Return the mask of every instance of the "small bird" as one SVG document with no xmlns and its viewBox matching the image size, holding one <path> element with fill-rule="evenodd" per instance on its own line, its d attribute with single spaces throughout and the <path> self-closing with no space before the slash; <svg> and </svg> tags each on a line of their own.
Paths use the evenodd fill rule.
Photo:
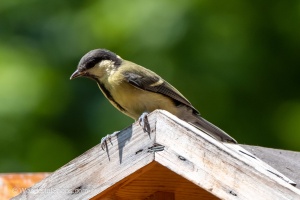
<svg viewBox="0 0 300 200">
<path fill-rule="evenodd" d="M 230 143 L 237 143 L 235 139 L 216 126 L 204 119 L 200 114 L 184 96 L 175 88 L 155 73 L 139 65 L 121 58 L 121 57 L 110 51 L 105 49 L 96 49 L 90 51 L 83 56 L 80 61 L 75 72 L 70 77 L 71 80 L 78 77 L 86 77 L 95 80 L 104 95 L 114 107 L 126 115 L 134 119 L 139 121 L 145 131 L 150 133 L 150 128 L 147 118 L 147 114 L 157 109 L 162 109 L 171 113 L 181 119 L 191 124 L 217 140 Z M 106 137 L 101 140 L 102 146 L 105 141 L 110 137 Z"/>
</svg>

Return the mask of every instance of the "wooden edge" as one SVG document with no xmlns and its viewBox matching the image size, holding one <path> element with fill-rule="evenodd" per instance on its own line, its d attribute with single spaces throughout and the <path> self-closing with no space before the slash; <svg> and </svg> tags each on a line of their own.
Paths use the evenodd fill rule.
<svg viewBox="0 0 300 200">
<path fill-rule="evenodd" d="M 238 145 L 228 144 L 219 142 L 194 127 L 165 111 L 157 110 L 148 116 L 151 129 L 151 134 L 145 134 L 139 124 L 135 123 L 112 138 L 112 146 L 109 144 L 107 151 L 103 151 L 99 144 L 62 167 L 37 184 L 23 192 L 14 199 L 88 199 L 96 196 L 106 191 L 131 174 L 148 165 L 154 160 L 185 178 L 220 198 L 227 199 L 295 199 L 300 197 L 299 190 L 287 183 L 288 178 L 278 172 L 255 157 Z"/>
<path fill-rule="evenodd" d="M 158 114 L 156 130 L 156 143 L 164 147 L 163 151 L 156 152 L 155 156 L 155 160 L 199 186 L 205 189 L 220 198 L 225 199 L 300 199 L 300 190 L 287 183 L 292 181 L 248 152 L 238 145 L 219 142 L 185 122 L 165 111 L 156 111 L 161 113 L 161 115 Z"/>
<path fill-rule="evenodd" d="M 300 188 L 300 152 L 278 149 L 264 147 L 249 145 L 241 144 L 242 147 L 253 154 L 255 156 L 262 160 L 266 163 L 274 168 L 286 176 L 292 178 L 292 179 L 296 184 L 295 188 L 296 186 L 299 190 Z"/>
<path fill-rule="evenodd" d="M 155 139 L 156 114 L 150 114 L 148 118 L 153 132 L 149 135 L 142 130 L 141 126 L 137 123 L 123 130 L 116 136 L 112 137 L 112 145 L 108 141 L 108 147 L 105 152 L 99 145 L 97 145 L 54 172 L 42 181 L 13 198 L 14 200 L 27 199 L 89 199 L 104 191 L 131 174 L 150 163 L 154 160 L 154 153 L 149 153 L 148 148 L 153 146 Z"/>
<path fill-rule="evenodd" d="M 229 149 L 238 154 L 239 158 L 242 154 L 243 155 L 242 157 L 246 160 L 248 160 L 245 162 L 252 163 L 256 170 L 260 171 L 260 172 L 265 174 L 271 178 L 278 179 L 280 179 L 293 186 L 296 186 L 296 183 L 266 163 L 258 158 L 248 151 L 242 147 L 238 145 L 228 144 L 223 144 Z"/>
</svg>

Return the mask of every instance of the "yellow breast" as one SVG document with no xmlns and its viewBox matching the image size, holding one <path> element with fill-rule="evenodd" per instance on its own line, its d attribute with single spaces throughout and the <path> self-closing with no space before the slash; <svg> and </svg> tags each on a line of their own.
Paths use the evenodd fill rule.
<svg viewBox="0 0 300 200">
<path fill-rule="evenodd" d="M 108 78 L 108 83 L 107 85 L 111 95 L 114 99 L 120 106 L 126 110 L 124 113 L 125 114 L 134 119 L 137 120 L 143 112 L 151 112 L 157 109 L 163 109 L 168 111 L 176 115 L 176 108 L 173 102 L 170 98 L 160 94 L 139 89 L 125 81 L 120 73 L 116 73 L 115 75 Z"/>
</svg>

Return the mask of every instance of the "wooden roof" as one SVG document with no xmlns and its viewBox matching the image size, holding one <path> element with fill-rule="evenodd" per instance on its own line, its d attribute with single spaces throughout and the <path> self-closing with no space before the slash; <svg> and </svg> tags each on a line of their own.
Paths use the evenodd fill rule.
<svg viewBox="0 0 300 200">
<path fill-rule="evenodd" d="M 145 134 L 137 123 L 122 131 L 117 136 L 112 138 L 112 145 L 108 144 L 108 149 L 104 152 L 99 145 L 94 147 L 56 171 L 43 180 L 19 195 L 13 199 L 91 199 L 155 199 L 154 196 L 159 196 L 161 191 L 165 194 L 171 194 L 170 199 L 209 199 L 300 199 L 300 192 L 295 186 L 295 182 L 279 172 L 239 145 L 223 143 L 217 141 L 190 125 L 165 111 L 157 110 L 149 115 L 151 134 Z M 243 146 L 252 151 L 251 147 Z"/>
<path fill-rule="evenodd" d="M 276 149 L 263 147 L 247 145 L 240 145 L 244 148 L 260 159 L 285 175 L 290 178 L 295 182 L 296 186 L 296 187 L 300 189 L 300 152 L 291 151 L 287 150 Z"/>
</svg>

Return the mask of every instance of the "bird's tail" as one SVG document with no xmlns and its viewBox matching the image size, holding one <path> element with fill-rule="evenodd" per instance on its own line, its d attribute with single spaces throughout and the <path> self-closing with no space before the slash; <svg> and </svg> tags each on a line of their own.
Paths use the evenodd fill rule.
<svg viewBox="0 0 300 200">
<path fill-rule="evenodd" d="M 198 115 L 196 117 L 194 114 L 194 120 L 190 122 L 193 125 L 197 128 L 201 130 L 209 135 L 214 138 L 220 141 L 225 142 L 232 143 L 236 143 L 238 142 L 224 131 L 216 126 L 205 119 Z"/>
</svg>

